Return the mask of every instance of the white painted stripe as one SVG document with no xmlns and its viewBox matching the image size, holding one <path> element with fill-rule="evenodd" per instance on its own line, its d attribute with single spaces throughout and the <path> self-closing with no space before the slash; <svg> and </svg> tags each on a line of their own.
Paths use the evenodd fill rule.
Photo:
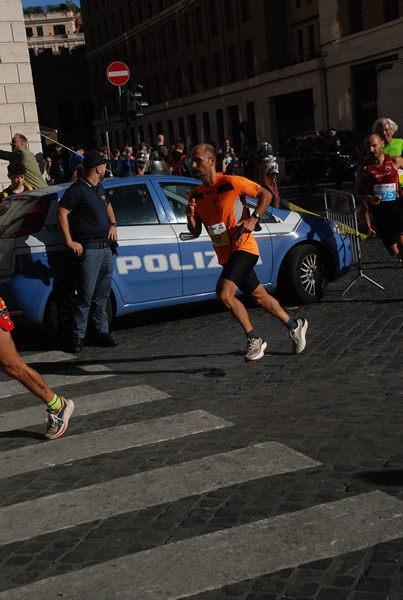
<svg viewBox="0 0 403 600">
<path fill-rule="evenodd" d="M 114 70 L 108 72 L 109 77 L 113 77 L 124 76 L 129 74 L 129 71 L 127 70 Z"/>
<path fill-rule="evenodd" d="M 163 417 L 156 419 L 89 432 L 83 434 L 66 436 L 57 440 L 57 444 L 43 443 L 14 450 L 1 452 L 0 456 L 2 463 L 0 479 L 45 468 L 95 456 L 173 439 L 232 426 L 232 423 L 201 410 L 196 410 L 190 412 Z"/>
<path fill-rule="evenodd" d="M 278 443 L 269 442 L 163 468 L 140 473 L 106 482 L 1 508 L 0 515 L 2 538 L 1 543 L 5 544 L 74 526 L 94 520 L 103 519 L 167 502 L 171 502 L 183 497 L 202 493 L 256 479 L 318 466 L 320 464 Z M 49 519 L 49 506 L 53 507 L 51 513 L 57 515 L 57 519 Z M 223 427 L 229 423 L 219 421 L 216 427 Z M 57 443 L 57 452 L 62 452 Z"/>
<path fill-rule="evenodd" d="M 380 491 L 375 491 L 366 494 L 233 528 L 201 536 L 115 559 L 77 571 L 42 580 L 26 586 L 0 592 L 0 600 L 41 600 L 62 595 L 72 600 L 109 600 L 115 598 L 121 600 L 175 600 L 281 570 L 291 568 L 314 561 L 355 551 L 403 536 L 403 502 Z"/>
<path fill-rule="evenodd" d="M 27 364 L 38 363 L 53 363 L 69 361 L 73 360 L 77 360 L 77 355 L 61 351 L 51 350 L 53 351 L 24 355 L 21 353 L 22 358 Z"/>
<path fill-rule="evenodd" d="M 147 385 L 140 385 L 112 390 L 73 398 L 75 406 L 74 417 L 81 416 L 92 415 L 103 411 L 151 402 L 162 399 L 171 398 L 168 394 Z M 0 413 L 0 431 L 6 431 L 39 425 L 44 423 L 46 415 L 44 412 L 44 404 L 34 399 L 35 406 L 19 410 Z"/>
<path fill-rule="evenodd" d="M 96 379 L 102 379 L 108 377 L 115 376 L 109 367 L 101 364 L 92 364 L 90 365 L 78 365 L 74 368 L 71 367 L 62 374 L 48 375 L 44 375 L 45 380 L 49 386 L 56 391 L 60 387 L 68 385 L 86 382 Z M 21 394 L 28 393 L 28 390 L 18 382 L 14 380 L 2 382 L 1 381 L 0 398 L 4 398 Z M 90 375 L 78 374 L 82 371 L 86 373 L 93 373 Z"/>
</svg>

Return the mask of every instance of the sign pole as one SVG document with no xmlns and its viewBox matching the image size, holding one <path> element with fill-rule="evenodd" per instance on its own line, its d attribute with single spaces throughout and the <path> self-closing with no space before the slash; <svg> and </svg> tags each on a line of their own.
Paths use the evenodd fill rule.
<svg viewBox="0 0 403 600">
<path fill-rule="evenodd" d="M 130 69 L 126 64 L 120 61 L 113 61 L 108 67 L 106 73 L 107 78 L 110 83 L 118 87 L 119 98 L 128 137 L 127 143 L 131 145 L 131 137 L 130 126 L 127 103 L 127 93 L 122 93 L 122 86 L 125 86 L 130 77 Z"/>
<path fill-rule="evenodd" d="M 111 159 L 111 155 L 109 138 L 108 121 L 107 106 L 104 106 L 104 119 L 105 135 L 105 139 L 107 148 L 108 156 L 109 163 L 108 164 L 110 172 L 110 176 L 113 176 L 112 170 Z"/>
</svg>

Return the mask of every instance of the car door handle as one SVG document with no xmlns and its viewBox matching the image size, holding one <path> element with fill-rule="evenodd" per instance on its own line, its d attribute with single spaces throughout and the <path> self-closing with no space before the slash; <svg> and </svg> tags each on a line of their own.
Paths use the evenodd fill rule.
<svg viewBox="0 0 403 600">
<path fill-rule="evenodd" d="M 179 238 L 183 241 L 194 239 L 195 239 L 193 235 L 190 233 L 186 232 L 182 232 L 181 234 L 180 232 Z"/>
</svg>

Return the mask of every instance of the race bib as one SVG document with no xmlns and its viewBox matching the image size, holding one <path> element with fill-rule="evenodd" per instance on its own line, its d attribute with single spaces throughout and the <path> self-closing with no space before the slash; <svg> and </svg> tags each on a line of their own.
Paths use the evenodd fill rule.
<svg viewBox="0 0 403 600">
<path fill-rule="evenodd" d="M 392 183 L 388 184 L 374 184 L 374 195 L 379 195 L 382 197 L 382 201 L 389 201 L 396 200 L 397 195 L 396 194 L 396 188 L 395 184 Z"/>
<path fill-rule="evenodd" d="M 223 246 L 229 244 L 229 240 L 228 233 L 226 229 L 225 225 L 223 222 L 216 224 L 207 227 L 207 230 L 210 237 L 214 246 Z"/>
</svg>

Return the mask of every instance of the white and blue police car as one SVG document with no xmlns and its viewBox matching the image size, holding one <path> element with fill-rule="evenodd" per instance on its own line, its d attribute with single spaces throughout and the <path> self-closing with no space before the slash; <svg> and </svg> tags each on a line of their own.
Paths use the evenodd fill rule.
<svg viewBox="0 0 403 600">
<path fill-rule="evenodd" d="M 215 286 L 220 270 L 209 236 L 204 232 L 194 240 L 187 230 L 185 209 L 189 190 L 200 182 L 194 179 L 167 175 L 133 177 L 104 179 L 103 185 L 109 190 L 118 224 L 119 246 L 114 265 L 113 283 L 108 308 L 111 319 L 134 312 L 215 298 Z M 56 219 L 58 203 L 69 184 L 62 184 L 10 197 L 7 207 L 0 210 L 0 293 L 15 318 L 22 317 L 26 324 L 43 325 L 54 332 L 67 330 L 70 323 L 75 291 L 74 274 L 74 256 L 66 247 Z M 258 277 L 270 292 L 275 290 L 284 303 L 304 304 L 318 302 L 325 293 L 327 282 L 341 277 L 351 266 L 350 239 L 339 230 L 337 224 L 324 218 L 270 207 L 261 218 L 260 231 L 254 232 L 260 248 L 260 259 L 256 267 Z M 256 203 L 248 198 L 252 211 Z"/>
</svg>

